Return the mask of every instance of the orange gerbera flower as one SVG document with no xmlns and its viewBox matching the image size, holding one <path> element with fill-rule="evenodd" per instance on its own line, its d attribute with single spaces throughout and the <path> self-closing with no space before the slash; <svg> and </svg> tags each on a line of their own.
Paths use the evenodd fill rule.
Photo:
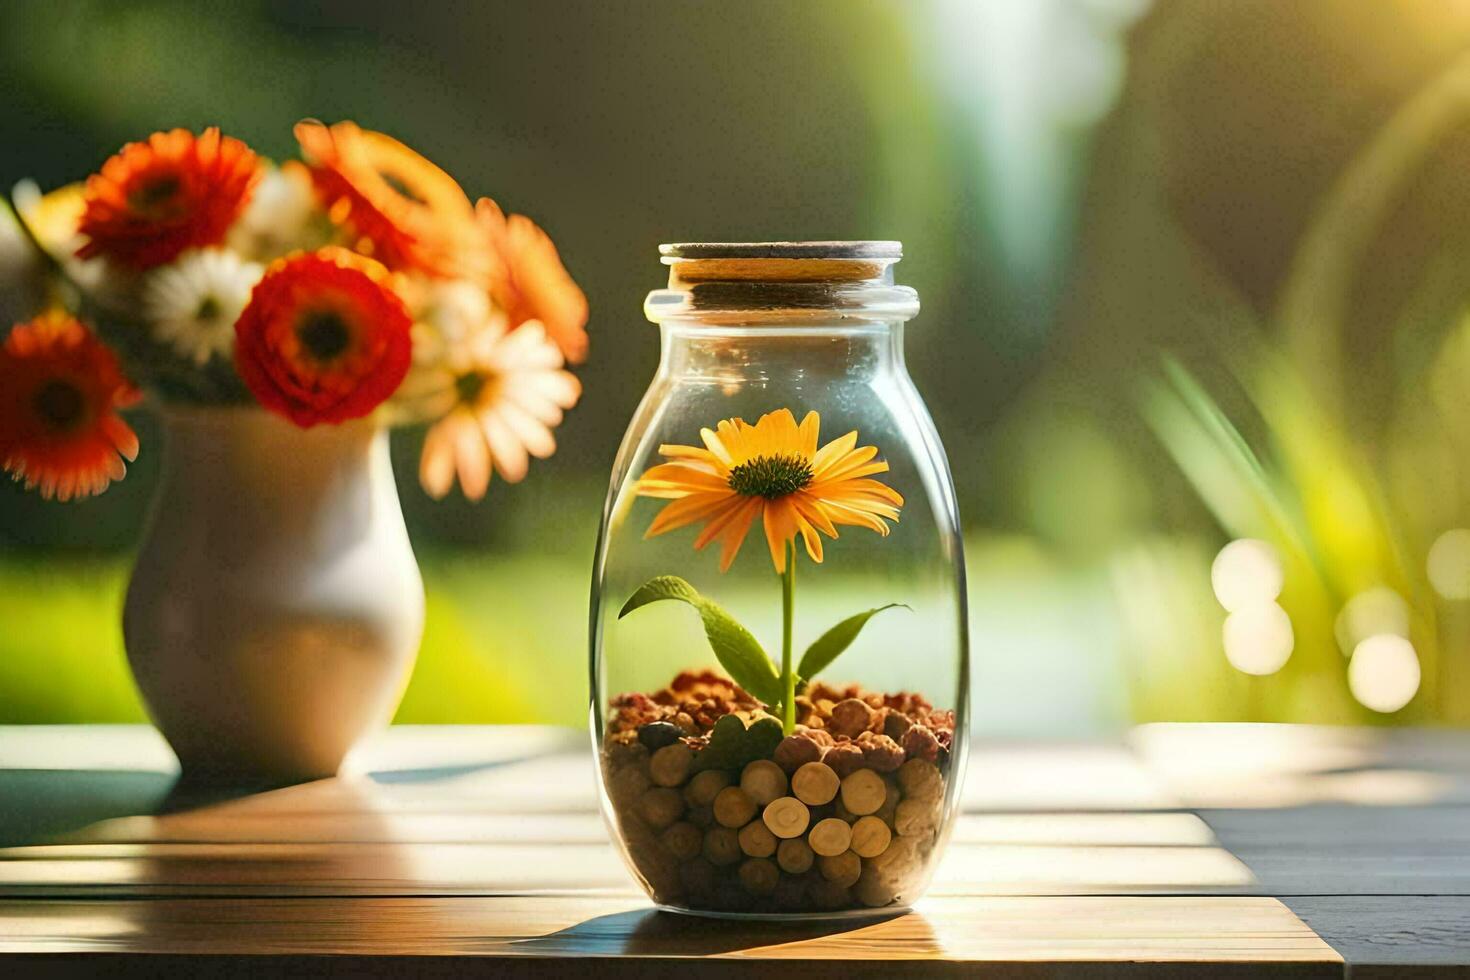
<svg viewBox="0 0 1470 980">
<path fill-rule="evenodd" d="M 80 322 L 66 313 L 51 312 L 15 327 L 0 347 L 0 466 L 29 488 L 38 487 L 44 497 L 64 500 L 101 493 L 114 480 L 122 479 L 126 471 L 124 459 L 135 459 L 139 446 L 135 433 L 116 411 L 137 402 L 141 395 L 123 376 L 114 355 Z"/>
<path fill-rule="evenodd" d="M 818 448 L 819 415 L 810 411 L 799 425 L 788 408 L 762 416 L 753 427 L 739 418 L 719 422 L 715 430 L 701 429 L 702 447 L 662 445 L 659 452 L 671 461 L 651 467 L 636 483 L 637 495 L 671 499 L 648 528 L 648 538 L 694 523 L 705 523 L 693 546 L 700 550 L 716 539 L 722 543 L 721 570 L 729 569 L 754 519 L 760 516 L 776 572 L 786 572 L 786 545 L 799 533 L 813 562 L 822 562 L 821 533 L 836 539 L 836 525 L 862 526 L 887 535 L 887 520 L 897 521 L 903 498 L 890 487 L 869 477 L 889 470 L 886 462 L 875 461 L 876 447 L 856 448 L 858 434 L 855 430 Z"/>
<path fill-rule="evenodd" d="M 154 133 L 144 142 L 128 144 L 85 183 L 85 208 L 78 229 L 88 240 L 76 252 L 80 258 L 104 256 L 130 268 L 145 269 L 168 262 L 185 250 L 220 243 L 248 200 L 259 174 L 257 157 L 242 141 L 222 136 L 217 128 L 208 128 L 198 137 L 183 129 Z"/>
<path fill-rule="evenodd" d="M 236 369 L 260 403 L 304 428 L 321 422 L 334 423 L 367 415 L 399 387 L 411 359 L 410 317 L 403 302 L 388 284 L 389 275 L 381 265 L 336 247 L 312 253 L 300 253 L 280 259 L 266 271 L 236 323 Z"/>
<path fill-rule="evenodd" d="M 569 361 L 579 363 L 586 359 L 588 340 L 584 327 L 588 317 L 588 304 L 585 296 L 566 270 L 550 237 L 530 219 L 522 215 L 506 215 L 492 199 L 482 198 L 476 204 L 476 215 L 491 247 L 490 286 L 492 297 L 507 312 L 512 328 L 531 320 L 538 320 Z"/>
<path fill-rule="evenodd" d="M 331 220 L 356 237 L 352 246 L 395 270 L 412 270 L 446 278 L 483 264 L 473 231 L 472 209 L 468 197 L 450 175 L 402 143 L 382 133 L 364 130 L 350 122 L 340 122 L 329 127 L 317 121 L 302 121 L 294 131 L 312 171 L 313 181 Z"/>
</svg>

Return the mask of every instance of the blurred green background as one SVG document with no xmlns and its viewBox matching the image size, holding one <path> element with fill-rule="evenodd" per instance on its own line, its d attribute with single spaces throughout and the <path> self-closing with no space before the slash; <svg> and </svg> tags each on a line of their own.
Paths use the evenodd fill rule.
<svg viewBox="0 0 1470 980">
<path fill-rule="evenodd" d="M 651 3 L 55 2 L 0 8 L 0 182 L 34 177 L 45 189 L 84 177 L 123 142 L 163 127 L 218 125 L 267 155 L 289 156 L 296 118 L 349 119 L 400 137 L 480 193 L 533 216 L 551 233 L 592 304 L 585 398 L 558 433 L 561 450 L 516 488 L 498 482 L 482 504 L 428 502 L 412 481 L 420 433 L 395 433 L 401 494 L 429 591 L 429 628 L 399 721 L 582 721 L 585 713 L 585 604 L 597 518 L 616 444 L 657 361 L 657 334 L 640 316 L 641 297 L 663 279 L 654 246 L 672 240 L 898 238 L 906 245 L 898 277 L 919 290 L 925 309 L 909 333 L 909 361 L 950 453 L 969 537 L 978 732 L 1089 735 L 1140 720 L 1234 719 L 1467 724 L 1470 708 L 1470 405 L 1470 3 L 1441 0 L 1235 0 L 857 0 Z M 144 412 L 136 421 L 145 449 L 126 481 L 98 500 L 64 506 L 0 487 L 0 722 L 141 720 L 123 657 L 117 620 L 129 560 L 158 471 L 156 430 Z M 1279 599 L 1231 600 L 1240 555 L 1265 555 L 1284 583 Z M 1265 550 L 1228 552 L 1210 575 L 1217 553 L 1239 537 L 1266 542 Z"/>
</svg>

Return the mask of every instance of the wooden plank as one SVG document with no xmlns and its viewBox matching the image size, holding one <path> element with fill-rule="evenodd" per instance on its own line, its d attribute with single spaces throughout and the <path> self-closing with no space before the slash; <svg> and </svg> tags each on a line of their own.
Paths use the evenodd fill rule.
<svg viewBox="0 0 1470 980">
<path fill-rule="evenodd" d="M 701 976 L 721 963 L 800 962 L 805 976 L 815 961 L 839 961 L 842 971 L 828 975 L 931 975 L 943 964 L 992 967 L 987 976 L 1178 975 L 1177 964 L 1195 964 L 1189 976 L 1249 975 L 1240 968 L 1284 967 L 1294 976 L 1341 976 L 1341 959 L 1287 908 L 1267 898 L 1180 899 L 1072 897 L 971 899 L 927 902 L 919 912 L 896 917 L 787 926 L 692 919 L 655 912 L 636 900 L 600 898 L 288 899 L 189 901 L 0 902 L 0 967 L 24 968 L 28 977 L 47 963 L 43 956 L 80 953 L 205 955 L 267 953 L 280 957 L 330 953 L 342 959 L 311 961 L 322 968 L 362 965 L 354 956 L 430 957 L 468 970 L 489 957 L 567 958 L 582 963 L 607 957 L 632 958 L 643 969 L 699 955 Z M 271 966 L 280 971 L 293 961 L 276 959 Z"/>
<path fill-rule="evenodd" d="M 0 850 L 0 896 L 251 895 L 259 896 L 521 894 L 586 890 L 632 893 L 634 884 L 608 842 L 544 844 L 516 840 L 498 843 L 185 843 L 41 845 Z M 931 890 L 934 895 L 1213 894 L 1253 891 L 1255 879 L 1242 863 L 1220 847 L 997 845 L 956 843 L 947 852 Z"/>
<path fill-rule="evenodd" d="M 1309 896 L 1286 899 L 1285 904 L 1350 963 L 1352 978 L 1424 976 L 1466 976 L 1470 968 L 1470 897 L 1396 896 Z"/>
<path fill-rule="evenodd" d="M 999 743 L 978 741 L 972 746 L 964 784 L 964 810 L 973 812 L 1044 811 L 1128 811 L 1174 809 L 1182 805 L 1165 783 L 1126 746 L 1089 743 Z"/>
<path fill-rule="evenodd" d="M 1410 807 L 1317 806 L 1252 810 L 1203 810 L 1199 812 L 1219 837 L 1222 845 L 1249 867 L 1258 881 L 1252 892 L 1282 896 L 1307 895 L 1470 895 L 1470 807 L 1452 806 Z"/>
<path fill-rule="evenodd" d="M 1362 806 L 1470 805 L 1470 732 L 1451 730 L 1403 730 L 1293 725 L 1159 724 L 1140 726 L 1129 735 L 1129 744 L 1169 793 L 1188 807 L 1222 809 L 1266 809 L 1328 804 Z"/>
</svg>

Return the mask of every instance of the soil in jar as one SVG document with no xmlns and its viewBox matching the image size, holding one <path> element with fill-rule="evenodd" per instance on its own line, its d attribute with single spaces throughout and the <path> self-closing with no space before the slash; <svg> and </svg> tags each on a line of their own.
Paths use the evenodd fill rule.
<svg viewBox="0 0 1470 980">
<path fill-rule="evenodd" d="M 828 912 L 910 905 L 923 883 L 941 831 L 954 731 L 954 712 L 935 709 L 923 696 L 912 693 L 883 694 L 814 682 L 798 699 L 795 733 L 783 738 L 780 721 L 748 693 L 714 672 L 685 672 L 660 692 L 622 694 L 611 701 L 601 760 L 606 789 L 630 858 L 659 904 L 718 912 Z"/>
</svg>

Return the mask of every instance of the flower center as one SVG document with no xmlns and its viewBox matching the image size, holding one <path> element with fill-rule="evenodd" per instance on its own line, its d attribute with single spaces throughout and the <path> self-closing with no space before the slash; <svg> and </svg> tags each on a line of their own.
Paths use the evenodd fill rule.
<svg viewBox="0 0 1470 980">
<path fill-rule="evenodd" d="M 779 454 L 767 456 L 757 456 L 732 468 L 728 477 L 728 486 L 737 493 L 746 496 L 776 499 L 803 489 L 812 482 L 813 472 L 810 461 L 798 454 Z"/>
<path fill-rule="evenodd" d="M 51 379 L 44 383 L 33 396 L 33 407 L 39 416 L 53 429 L 59 431 L 68 431 L 76 428 L 85 415 L 85 399 L 76 385 L 60 379 Z"/>
<path fill-rule="evenodd" d="M 462 404 L 476 404 L 494 380 L 493 376 L 484 372 L 474 371 L 456 377 L 455 382 L 456 393 L 459 400 Z"/>
<path fill-rule="evenodd" d="M 208 295 L 201 300 L 195 312 L 195 319 L 202 322 L 212 322 L 223 313 L 222 306 L 216 297 Z"/>
<path fill-rule="evenodd" d="M 305 315 L 298 324 L 296 332 L 301 345 L 317 361 L 326 362 L 334 360 L 346 351 L 351 339 L 350 329 L 341 316 L 333 311 L 314 311 Z"/>
<path fill-rule="evenodd" d="M 145 182 L 128 195 L 128 203 L 131 209 L 149 217 L 159 218 L 166 216 L 171 209 L 167 207 L 180 192 L 182 185 L 178 175 L 167 174 Z"/>
</svg>

